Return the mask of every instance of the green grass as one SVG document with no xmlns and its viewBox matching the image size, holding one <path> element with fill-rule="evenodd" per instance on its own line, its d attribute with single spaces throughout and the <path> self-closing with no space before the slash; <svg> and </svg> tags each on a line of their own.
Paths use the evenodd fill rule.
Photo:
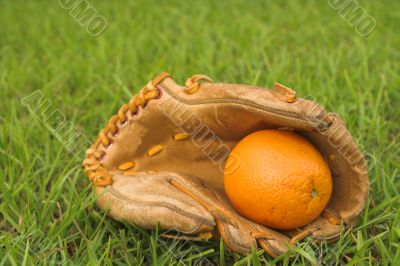
<svg viewBox="0 0 400 266">
<path fill-rule="evenodd" d="M 361 5 L 376 19 L 377 27 L 369 37 L 362 37 L 324 1 L 273 1 L 144 1 L 90 1 L 110 25 L 100 37 L 92 37 L 55 1 L 0 1 L 0 265 L 61 264 L 158 264 L 194 264 L 199 257 L 220 265 L 231 265 L 235 260 L 240 265 L 273 263 L 300 264 L 400 265 L 400 183 L 399 179 L 400 121 L 400 38 L 399 31 L 400 1 L 362 1 Z M 177 242 L 158 239 L 158 231 L 149 231 L 113 221 L 95 206 L 89 183 L 80 167 L 82 159 L 72 155 L 45 125 L 22 105 L 21 99 L 38 89 L 89 139 L 93 140 L 112 114 L 149 80 L 162 71 L 169 71 L 179 83 L 195 73 L 204 73 L 217 80 L 271 87 L 275 80 L 296 89 L 301 97 L 311 97 L 327 108 L 340 114 L 358 143 L 374 163 L 370 170 L 371 193 L 366 208 L 352 232 L 344 232 L 339 241 L 333 244 L 317 244 L 309 240 L 294 248 L 293 252 L 272 260 L 260 250 L 246 257 L 229 252 L 217 241 L 203 243 Z"/>
</svg>

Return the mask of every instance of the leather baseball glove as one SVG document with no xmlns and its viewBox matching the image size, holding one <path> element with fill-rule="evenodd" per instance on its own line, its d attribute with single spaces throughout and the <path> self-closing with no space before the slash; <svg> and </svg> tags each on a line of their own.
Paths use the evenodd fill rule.
<svg viewBox="0 0 400 266">
<path fill-rule="evenodd" d="M 253 246 L 260 246 L 273 258 L 285 252 L 300 239 L 309 236 L 316 240 L 335 240 L 339 235 L 341 230 L 354 224 L 366 202 L 368 193 L 367 167 L 363 156 L 337 114 L 327 112 L 314 102 L 296 97 L 295 91 L 277 83 L 271 91 L 246 85 L 214 83 L 205 75 L 196 75 L 188 79 L 184 86 L 177 85 L 168 73 L 163 73 L 150 82 L 112 117 L 105 128 L 101 130 L 98 138 L 88 151 L 83 164 L 87 175 L 99 196 L 97 203 L 100 208 L 108 210 L 111 217 L 153 230 L 157 225 L 162 229 L 172 229 L 189 239 L 206 240 L 213 236 L 220 236 L 230 250 L 240 253 L 250 253 Z M 225 165 L 232 148 L 245 136 L 255 131 L 270 128 L 296 131 L 312 142 L 326 159 L 331 169 L 333 181 L 333 193 L 328 205 L 319 218 L 304 227 L 289 231 L 276 231 L 246 219 L 237 213 L 227 199 L 223 184 L 223 170 L 234 166 Z"/>
</svg>

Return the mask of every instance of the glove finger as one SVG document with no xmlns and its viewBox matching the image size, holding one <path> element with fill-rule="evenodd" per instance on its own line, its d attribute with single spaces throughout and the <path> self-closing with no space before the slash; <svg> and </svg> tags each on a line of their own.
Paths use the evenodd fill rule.
<svg viewBox="0 0 400 266">
<path fill-rule="evenodd" d="M 257 241 L 257 242 L 265 251 L 267 253 L 272 257 L 276 257 L 285 253 L 289 250 L 290 243 L 288 237 L 279 232 L 261 225 L 248 221 L 246 222 L 253 228 L 252 235 Z"/>
<path fill-rule="evenodd" d="M 96 193 L 99 197 L 97 203 L 100 208 L 110 210 L 109 215 L 118 220 L 123 220 L 147 229 L 155 229 L 158 223 L 160 229 L 172 229 L 187 234 L 197 234 L 212 231 L 215 226 L 214 219 L 204 207 L 190 197 L 175 188 L 168 183 L 165 175 L 151 174 L 142 172 L 127 176 L 122 176 L 116 173 L 113 177 L 113 184 L 106 187 L 96 187 Z"/>
<path fill-rule="evenodd" d="M 271 256 L 276 257 L 284 253 L 288 250 L 289 239 L 281 233 L 249 221 L 238 214 L 227 199 L 225 194 L 216 191 L 204 184 L 198 179 L 194 177 L 175 174 L 171 174 L 171 183 L 179 189 L 199 202 L 213 215 L 220 234 L 228 248 L 239 253 L 250 253 L 252 248 L 256 246 L 258 242 L 263 249 Z"/>
<path fill-rule="evenodd" d="M 246 254 L 251 252 L 253 246 L 256 247 L 256 242 L 249 232 L 248 227 L 240 221 L 239 217 L 230 211 L 228 205 L 220 201 L 219 197 L 215 193 L 215 191 L 203 185 L 201 181 L 197 178 L 192 176 L 182 175 L 175 173 L 169 173 L 169 178 L 171 185 L 172 185 L 198 202 L 213 215 L 218 231 L 227 247 L 231 250 L 239 253 Z"/>
<path fill-rule="evenodd" d="M 315 220 L 307 225 L 299 229 L 290 231 L 288 233 L 292 238 L 292 243 L 293 243 L 305 237 L 310 236 L 316 241 L 321 241 L 326 240 L 327 242 L 336 240 L 339 236 L 344 226 L 343 224 L 334 224 L 324 217 L 320 216 Z"/>
</svg>

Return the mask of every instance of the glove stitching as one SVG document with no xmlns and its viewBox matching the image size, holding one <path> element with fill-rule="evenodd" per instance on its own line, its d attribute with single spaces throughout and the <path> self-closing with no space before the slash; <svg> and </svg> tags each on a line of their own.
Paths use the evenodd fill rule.
<svg viewBox="0 0 400 266">
<path fill-rule="evenodd" d="M 212 227 L 215 225 L 206 219 L 200 216 L 190 213 L 187 212 L 181 209 L 170 203 L 164 202 L 148 202 L 136 201 L 129 198 L 122 194 L 116 190 L 111 186 L 110 186 L 108 191 L 113 195 L 118 198 L 127 202 L 132 203 L 139 205 L 158 207 L 162 207 L 170 209 L 179 214 L 200 223 L 200 227 L 202 223 Z"/>
<path fill-rule="evenodd" d="M 257 242 L 267 253 L 273 257 L 277 257 L 278 255 L 282 253 L 277 248 L 272 245 L 271 245 L 270 241 L 276 241 L 276 239 L 272 237 L 268 233 L 260 231 L 253 231 L 249 233 L 251 234 L 251 236 L 255 238 Z M 253 230 L 256 229 L 253 225 L 250 224 L 250 226 Z"/>
<path fill-rule="evenodd" d="M 199 202 L 202 206 L 206 208 L 214 218 L 216 222 L 218 228 L 221 233 L 225 236 L 225 240 L 230 248 L 236 251 L 245 253 L 250 251 L 250 249 L 242 243 L 234 240 L 230 231 L 229 225 L 237 230 L 241 231 L 240 230 L 239 226 L 233 218 L 230 218 L 228 214 L 224 214 L 225 212 L 214 205 L 210 207 L 206 202 L 204 202 L 176 180 L 171 177 L 168 181 L 175 187 L 181 191 L 194 199 Z"/>
<path fill-rule="evenodd" d="M 151 81 L 136 95 L 130 100 L 128 104 L 124 104 L 119 110 L 117 114 L 112 117 L 105 128 L 100 131 L 99 136 L 95 143 L 91 148 L 91 152 L 88 153 L 86 158 L 89 159 L 93 158 L 99 162 L 105 155 L 104 151 L 97 150 L 101 146 L 106 149 L 112 145 L 113 141 L 108 136 L 109 133 L 113 138 L 119 133 L 119 127 L 124 125 L 128 122 L 127 112 L 130 111 L 132 115 L 136 115 L 140 107 L 144 108 L 149 100 L 156 99 L 161 97 L 161 90 L 155 87 L 166 78 L 171 76 L 167 73 L 162 73 Z M 106 172 L 108 170 L 101 166 L 101 163 L 94 162 L 91 163 L 86 159 L 83 164 L 86 173 L 89 178 L 95 185 L 104 187 L 112 184 L 112 176 Z M 185 91 L 190 94 L 195 93 L 199 88 L 199 81 L 206 81 L 213 82 L 210 78 L 204 75 L 195 75 L 186 81 L 186 87 Z M 163 145 L 157 145 L 149 150 L 148 150 L 147 154 L 150 158 L 163 150 Z M 188 138 L 184 133 L 174 135 L 174 140 L 182 140 Z M 134 167 L 134 165 L 126 169 L 127 170 Z"/>
<path fill-rule="evenodd" d="M 300 114 L 297 112 L 291 112 L 287 110 L 282 110 L 257 104 L 253 102 L 247 100 L 239 99 L 229 99 L 219 98 L 198 100 L 184 99 L 175 94 L 170 91 L 167 87 L 160 84 L 158 86 L 168 93 L 172 97 L 178 101 L 185 104 L 190 105 L 215 104 L 238 104 L 259 110 L 262 110 L 273 114 L 282 116 L 284 118 L 289 117 L 293 119 L 297 119 L 306 122 L 312 123 L 317 126 L 321 127 L 321 130 L 326 130 L 333 123 L 334 119 L 330 113 L 326 114 L 324 110 L 322 111 L 323 115 L 322 114 L 323 120 L 319 116 L 314 117 L 304 114 Z M 299 99 L 298 102 L 304 101 L 305 100 Z"/>
<path fill-rule="evenodd" d="M 93 145 L 87 152 L 86 158 L 83 163 L 86 174 L 90 180 L 94 185 L 103 187 L 113 184 L 112 176 L 104 166 L 102 166 L 101 160 L 105 157 L 105 152 L 99 149 L 101 147 L 105 149 L 109 148 L 112 144 L 112 139 L 107 135 L 110 134 L 113 138 L 119 133 L 119 128 L 128 122 L 127 112 L 131 112 L 132 115 L 136 115 L 140 107 L 145 107 L 145 106 L 149 100 L 156 99 L 161 96 L 161 92 L 156 86 L 166 78 L 171 76 L 167 73 L 161 73 L 161 74 L 148 83 L 147 85 L 140 90 L 138 94 L 132 97 L 128 104 L 124 104 L 119 110 L 117 114 L 112 117 L 105 128 L 101 130 L 98 137 Z M 162 150 L 158 150 L 157 153 L 161 151 Z"/>
</svg>

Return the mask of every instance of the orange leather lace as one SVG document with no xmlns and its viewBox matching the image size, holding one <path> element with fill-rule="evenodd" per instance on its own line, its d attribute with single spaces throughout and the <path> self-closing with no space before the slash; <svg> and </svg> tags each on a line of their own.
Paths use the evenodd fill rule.
<svg viewBox="0 0 400 266">
<path fill-rule="evenodd" d="M 99 135 L 94 144 L 86 151 L 86 158 L 83 163 L 85 171 L 89 179 L 94 185 L 104 187 L 112 184 L 112 174 L 103 166 L 101 161 L 105 155 L 104 149 L 106 149 L 112 145 L 112 137 L 117 135 L 121 126 L 127 123 L 129 111 L 132 116 L 138 113 L 140 106 L 145 106 L 149 100 L 160 98 L 161 92 L 155 87 L 165 79 L 171 76 L 169 73 L 164 72 L 152 80 L 144 87 L 126 104 L 121 107 L 116 115 L 112 116 L 106 127 L 100 131 Z M 210 78 L 204 75 L 198 74 L 186 80 L 184 91 L 189 94 L 195 93 L 200 87 L 199 81 L 206 81 L 213 82 Z M 159 144 L 149 149 L 147 154 L 150 158 L 162 151 L 164 147 Z M 118 167 L 119 170 L 133 172 L 132 168 L 135 166 L 135 162 L 125 162 Z M 173 135 L 174 140 L 183 140 L 190 137 L 184 132 Z"/>
<path fill-rule="evenodd" d="M 186 88 L 185 87 L 185 92 L 189 94 L 193 94 L 199 90 L 200 86 L 200 81 L 204 81 L 213 82 L 212 79 L 205 75 L 199 74 L 197 74 L 186 80 L 185 84 Z"/>
<path fill-rule="evenodd" d="M 116 135 L 119 131 L 120 126 L 126 123 L 128 119 L 128 111 L 133 115 L 138 113 L 139 107 L 146 105 L 149 100 L 158 98 L 160 95 L 160 91 L 155 86 L 171 75 L 164 72 L 149 82 L 146 86 L 142 88 L 138 94 L 133 97 L 129 102 L 121 107 L 116 115 L 111 118 L 105 128 L 101 130 L 97 139 L 90 149 L 88 149 L 86 153 L 86 158 L 83 163 L 84 168 L 87 175 L 94 185 L 103 187 L 112 184 L 112 176 L 106 168 L 102 165 L 101 160 L 105 154 L 102 150 L 108 147 L 112 144 L 112 137 Z M 126 163 L 123 167 L 128 167 Z M 132 167 L 132 164 L 128 165 Z"/>
</svg>

